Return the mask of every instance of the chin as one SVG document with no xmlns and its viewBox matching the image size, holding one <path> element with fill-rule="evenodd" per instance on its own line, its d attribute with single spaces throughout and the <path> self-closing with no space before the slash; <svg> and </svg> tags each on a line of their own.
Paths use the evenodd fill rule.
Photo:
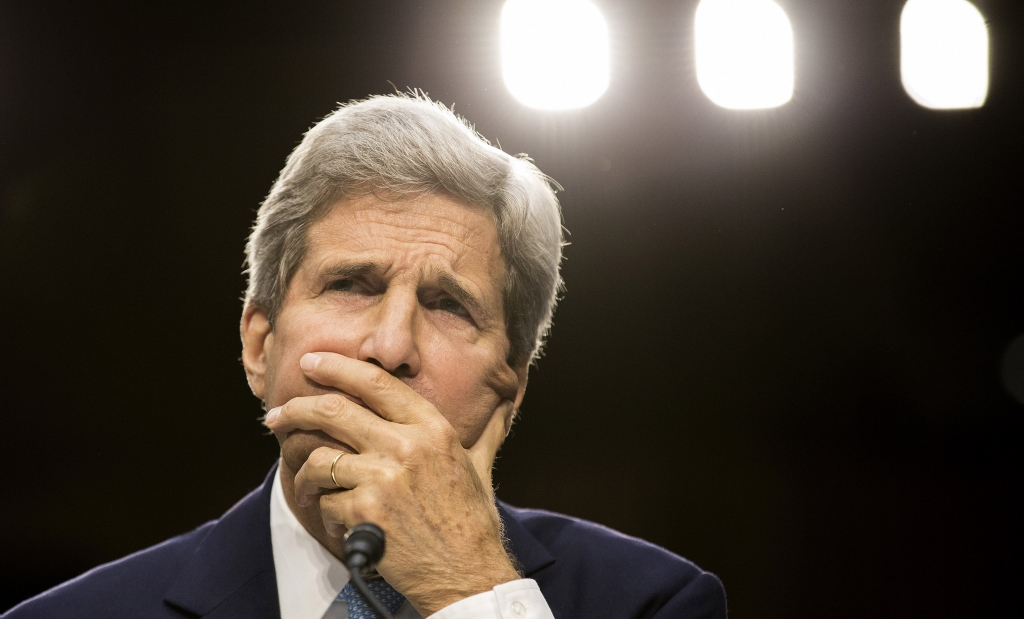
<svg viewBox="0 0 1024 619">
<path fill-rule="evenodd" d="M 281 444 L 282 461 L 293 474 L 299 471 L 313 451 L 321 447 L 327 447 L 351 453 L 358 453 L 352 447 L 331 437 L 322 431 L 295 430 L 287 435 Z"/>
</svg>

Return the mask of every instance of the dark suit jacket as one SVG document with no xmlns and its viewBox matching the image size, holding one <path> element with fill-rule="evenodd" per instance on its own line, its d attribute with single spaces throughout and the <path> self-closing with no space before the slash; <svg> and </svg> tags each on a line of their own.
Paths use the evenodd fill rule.
<svg viewBox="0 0 1024 619">
<path fill-rule="evenodd" d="M 2 616 L 10 619 L 78 617 L 180 619 L 184 617 L 267 619 L 280 619 L 269 522 L 269 502 L 275 466 L 262 484 L 221 517 L 179 537 L 95 569 L 23 603 Z M 537 581 L 556 618 L 726 618 L 726 601 L 723 587 L 718 578 L 680 557 L 661 548 L 592 523 L 544 511 L 521 509 L 498 503 L 512 551 L 522 565 L 525 575 Z"/>
</svg>

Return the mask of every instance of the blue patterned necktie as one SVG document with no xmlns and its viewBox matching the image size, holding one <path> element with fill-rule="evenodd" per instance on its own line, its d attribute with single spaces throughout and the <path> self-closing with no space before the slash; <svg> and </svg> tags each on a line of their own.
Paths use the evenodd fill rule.
<svg viewBox="0 0 1024 619">
<path fill-rule="evenodd" d="M 348 613 L 348 619 L 380 619 L 366 603 L 352 585 L 348 583 L 337 596 L 337 600 L 346 602 Z M 406 600 L 401 594 L 381 578 L 366 581 L 367 586 L 387 610 L 394 615 Z"/>
</svg>

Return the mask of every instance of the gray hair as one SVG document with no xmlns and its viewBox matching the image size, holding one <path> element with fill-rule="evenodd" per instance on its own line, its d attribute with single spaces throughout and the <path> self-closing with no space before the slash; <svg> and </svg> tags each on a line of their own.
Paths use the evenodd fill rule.
<svg viewBox="0 0 1024 619">
<path fill-rule="evenodd" d="M 399 196 L 427 192 L 443 192 L 489 210 L 494 219 L 505 267 L 503 301 L 509 347 L 507 360 L 513 368 L 533 361 L 540 353 L 562 285 L 559 269 L 563 243 L 560 208 L 554 191 L 561 188 L 524 156 L 514 157 L 494 147 L 461 117 L 422 94 L 377 96 L 343 105 L 309 130 L 291 155 L 260 208 L 246 248 L 248 285 L 245 302 L 267 311 L 272 329 L 292 279 L 306 255 L 308 230 L 341 198 L 380 193 Z"/>
</svg>

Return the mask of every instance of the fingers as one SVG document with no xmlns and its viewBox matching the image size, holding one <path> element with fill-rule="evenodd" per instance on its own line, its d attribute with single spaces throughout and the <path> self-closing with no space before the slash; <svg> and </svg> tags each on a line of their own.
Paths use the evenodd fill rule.
<svg viewBox="0 0 1024 619">
<path fill-rule="evenodd" d="M 356 485 L 352 471 L 352 467 L 347 461 L 344 466 L 340 461 L 353 455 L 348 452 L 327 447 L 320 447 L 312 452 L 307 460 L 296 474 L 294 482 L 295 497 L 299 506 L 304 507 L 312 504 L 324 490 L 350 489 Z"/>
<path fill-rule="evenodd" d="M 494 493 L 491 482 L 491 473 L 496 455 L 506 437 L 511 426 L 512 416 L 514 411 L 512 402 L 508 402 L 507 404 L 496 409 L 480 437 L 468 450 L 469 457 L 477 473 L 490 493 Z"/>
<path fill-rule="evenodd" d="M 357 520 L 351 516 L 353 502 L 352 496 L 361 491 L 353 490 L 322 495 L 319 499 L 321 516 L 327 533 L 333 537 L 342 537 L 347 530 L 364 521 L 372 521 L 368 519 Z"/>
<path fill-rule="evenodd" d="M 368 447 L 379 442 L 388 431 L 386 422 L 372 412 L 352 402 L 340 394 L 326 394 L 319 396 L 295 397 L 282 406 L 269 411 L 265 422 L 268 428 L 276 433 L 286 433 L 296 430 L 321 430 L 334 438 L 351 446 L 360 452 L 366 451 Z"/>
<path fill-rule="evenodd" d="M 295 497 L 299 506 L 306 507 L 321 499 L 325 492 L 356 489 L 362 485 L 383 483 L 388 484 L 405 481 L 397 478 L 402 476 L 401 470 L 372 455 L 352 453 L 328 447 L 320 447 L 312 452 L 307 460 L 296 474 L 294 484 Z"/>
<path fill-rule="evenodd" d="M 389 421 L 405 424 L 419 423 L 440 414 L 419 395 L 404 383 L 381 368 L 372 364 L 333 353 L 306 353 L 299 363 L 308 377 L 321 384 L 332 386 L 361 399 L 371 409 Z"/>
<path fill-rule="evenodd" d="M 391 530 L 390 523 L 382 517 L 387 513 L 384 503 L 373 489 L 374 488 L 357 488 L 343 492 L 336 492 L 322 495 L 319 499 L 321 517 L 327 533 L 333 537 L 342 537 L 346 531 L 363 522 L 374 522 L 386 530 Z"/>
</svg>

